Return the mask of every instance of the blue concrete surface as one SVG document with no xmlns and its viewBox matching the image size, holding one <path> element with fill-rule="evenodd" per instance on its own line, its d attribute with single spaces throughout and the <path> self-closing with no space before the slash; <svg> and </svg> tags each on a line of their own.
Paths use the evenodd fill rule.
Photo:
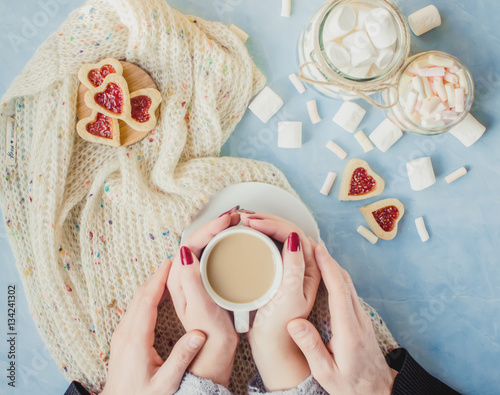
<svg viewBox="0 0 500 395">
<path fill-rule="evenodd" d="M 463 393 L 472 394 L 499 394 L 498 356 L 500 352 L 500 269 L 497 243 L 500 238 L 500 174 L 497 157 L 500 144 L 499 116 L 500 96 L 499 89 L 500 39 L 498 33 L 499 2 L 495 0 L 471 1 L 437 0 L 433 2 L 441 11 L 444 25 L 418 38 L 412 35 L 412 53 L 430 49 L 442 50 L 458 57 L 468 66 L 476 82 L 477 94 L 472 114 L 489 128 L 481 141 L 468 149 L 452 136 L 426 137 L 407 135 L 385 154 L 375 150 L 366 155 L 351 134 L 340 129 L 330 120 L 342 103 L 322 96 L 310 89 L 300 97 L 288 80 L 288 75 L 297 69 L 296 47 L 301 27 L 323 0 L 294 1 L 292 18 L 280 18 L 280 1 L 254 0 L 171 0 L 171 4 L 184 12 L 229 24 L 234 23 L 250 34 L 248 47 L 257 64 L 267 75 L 269 84 L 285 101 L 284 108 L 266 126 L 248 112 L 223 149 L 223 154 L 264 160 L 273 163 L 283 171 L 318 220 L 324 240 L 332 253 L 350 272 L 360 295 L 378 310 L 396 337 L 426 369 Z M 397 239 L 372 246 L 356 234 L 357 225 L 365 223 L 358 209 L 364 203 L 340 202 L 336 199 L 339 185 L 337 181 L 330 196 L 325 198 L 318 192 L 328 171 L 342 172 L 345 163 L 324 148 L 329 139 L 334 139 L 353 157 L 365 158 L 386 180 L 387 187 L 382 197 L 397 197 L 405 204 L 406 210 Z M 83 3 L 78 0 L 57 0 L 57 9 L 45 20 L 38 14 L 46 12 L 42 6 L 47 0 L 2 1 L 0 8 L 0 95 L 4 92 L 38 47 L 58 26 L 70 11 Z M 7 283 L 18 285 L 18 317 L 20 330 L 18 352 L 20 368 L 17 391 L 6 391 L 5 374 L 0 381 L 0 393 L 62 394 L 68 384 L 46 351 L 30 315 L 3 224 L 0 228 L 0 293 L 6 295 Z M 411 192 L 404 166 L 407 161 L 420 156 L 431 156 L 437 176 L 437 184 L 422 192 Z M 281 150 L 277 148 L 277 121 L 296 120 L 304 122 L 304 147 L 300 150 Z M 384 113 L 359 102 L 368 112 L 361 125 L 367 134 L 384 118 Z M 414 218 L 424 216 L 432 238 L 428 243 L 421 244 L 414 225 Z M 322 122 L 313 126 L 309 121 L 305 103 L 312 98 L 317 100 Z M 470 174 L 451 185 L 444 183 L 444 176 L 464 165 L 468 167 Z M 399 2 L 404 15 L 430 4 L 428 0 L 408 0 Z M 0 345 L 0 368 L 3 373 L 7 362 L 5 341 Z M 38 21 L 34 34 L 23 35 L 25 21 Z M 5 317 L 5 295 L 0 300 L 0 316 Z"/>
</svg>

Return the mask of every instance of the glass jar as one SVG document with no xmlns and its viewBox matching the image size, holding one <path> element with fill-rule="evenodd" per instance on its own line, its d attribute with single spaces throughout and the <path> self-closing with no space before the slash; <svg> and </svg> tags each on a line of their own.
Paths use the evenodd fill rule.
<svg viewBox="0 0 500 395">
<path fill-rule="evenodd" d="M 473 104 L 475 91 L 473 79 L 468 69 L 460 60 L 453 56 L 440 51 L 426 51 L 415 55 L 409 58 L 406 62 L 400 73 L 396 77 L 399 94 L 403 78 L 408 78 L 409 75 L 408 70 L 415 71 L 411 70 L 412 66 L 426 60 L 432 55 L 453 61 L 459 69 L 463 69 L 465 78 L 467 82 L 467 92 L 465 95 L 465 100 L 464 111 L 460 113 L 456 119 L 452 120 L 443 127 L 424 127 L 420 124 L 415 122 L 404 110 L 404 105 L 402 101 L 396 99 L 396 90 L 388 90 L 383 92 L 382 97 L 386 103 L 391 103 L 396 100 L 397 104 L 387 110 L 387 116 L 397 125 L 403 130 L 421 135 L 435 135 L 443 133 L 449 130 L 464 120 L 468 114 Z"/>
<path fill-rule="evenodd" d="M 301 74 L 312 87 L 321 93 L 333 98 L 341 98 L 345 100 L 351 100 L 363 96 L 364 98 L 387 88 L 387 84 L 400 70 L 409 55 L 410 43 L 410 33 L 406 19 L 395 4 L 390 0 L 332 0 L 321 7 L 311 16 L 301 34 L 298 49 Z M 335 66 L 325 53 L 325 44 L 323 40 L 323 32 L 327 19 L 332 12 L 336 12 L 343 5 L 348 5 L 354 8 L 382 8 L 388 11 L 393 20 L 396 29 L 397 37 L 394 50 L 394 56 L 390 62 L 379 74 L 368 77 L 358 77 L 347 74 Z"/>
</svg>

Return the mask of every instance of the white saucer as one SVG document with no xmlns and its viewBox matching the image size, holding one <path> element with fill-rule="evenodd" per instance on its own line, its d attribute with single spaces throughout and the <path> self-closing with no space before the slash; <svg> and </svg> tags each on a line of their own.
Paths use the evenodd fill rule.
<svg viewBox="0 0 500 395">
<path fill-rule="evenodd" d="M 253 182 L 249 183 L 242 183 L 229 186 L 217 193 L 198 214 L 184 231 L 181 240 L 182 245 L 186 238 L 194 231 L 206 223 L 216 218 L 223 213 L 238 205 L 243 209 L 275 215 L 279 216 L 294 223 L 302 229 L 306 235 L 311 237 L 318 242 L 320 241 L 320 234 L 315 220 L 308 208 L 299 200 L 287 192 L 277 187 L 264 183 Z"/>
</svg>

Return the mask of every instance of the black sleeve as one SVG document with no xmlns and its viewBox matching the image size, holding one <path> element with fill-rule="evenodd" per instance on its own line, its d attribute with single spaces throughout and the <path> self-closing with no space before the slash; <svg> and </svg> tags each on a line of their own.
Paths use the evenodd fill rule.
<svg viewBox="0 0 500 395">
<path fill-rule="evenodd" d="M 79 382 L 73 381 L 70 385 L 66 391 L 64 395 L 90 395 L 89 393 Z"/>
<path fill-rule="evenodd" d="M 392 351 L 386 356 L 387 362 L 391 368 L 399 372 L 395 379 L 391 395 L 461 395 L 431 375 L 420 366 L 410 355 L 407 350 L 400 348 Z"/>
</svg>

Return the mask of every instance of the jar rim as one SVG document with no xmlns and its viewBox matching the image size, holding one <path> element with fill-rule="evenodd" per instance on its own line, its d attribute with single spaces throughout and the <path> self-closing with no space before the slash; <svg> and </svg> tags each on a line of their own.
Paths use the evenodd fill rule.
<svg viewBox="0 0 500 395">
<path fill-rule="evenodd" d="M 472 76 L 468 68 L 457 57 L 445 52 L 437 50 L 429 50 L 417 53 L 408 58 L 399 74 L 397 76 L 397 80 L 398 90 L 401 78 L 411 64 L 423 57 L 434 55 L 453 60 L 463 70 L 467 80 L 469 91 L 466 98 L 465 108 L 458 118 L 444 127 L 440 129 L 425 128 L 417 124 L 405 113 L 400 100 L 399 99 L 396 105 L 400 113 L 406 122 L 407 122 L 415 129 L 408 131 L 424 135 L 436 135 L 444 133 L 448 131 L 455 126 L 462 122 L 469 113 L 474 101 L 475 93 L 475 88 Z M 389 91 L 389 102 L 393 100 L 392 94 Z"/>
</svg>

